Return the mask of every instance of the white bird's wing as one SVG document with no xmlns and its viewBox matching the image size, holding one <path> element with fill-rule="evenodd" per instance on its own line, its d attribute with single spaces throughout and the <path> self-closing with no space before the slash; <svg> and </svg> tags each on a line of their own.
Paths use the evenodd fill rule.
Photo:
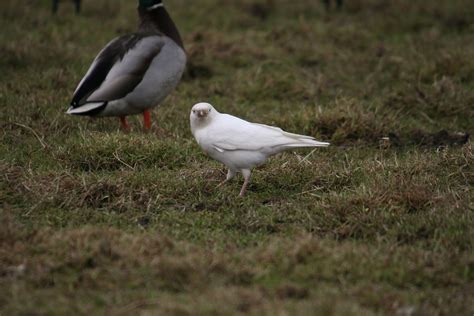
<svg viewBox="0 0 474 316">
<path fill-rule="evenodd" d="M 243 150 L 254 151 L 281 149 L 293 147 L 302 147 L 325 146 L 329 145 L 328 143 L 318 142 L 313 137 L 289 133 L 284 131 L 280 128 L 261 124 L 252 123 L 230 115 L 224 114 L 220 114 L 209 128 L 206 134 L 207 142 L 220 152 L 227 151 Z"/>
</svg>

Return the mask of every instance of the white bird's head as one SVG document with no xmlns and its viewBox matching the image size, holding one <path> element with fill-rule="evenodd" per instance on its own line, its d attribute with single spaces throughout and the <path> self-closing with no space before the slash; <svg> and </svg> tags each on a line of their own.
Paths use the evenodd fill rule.
<svg viewBox="0 0 474 316">
<path fill-rule="evenodd" d="M 194 105 L 191 110 L 190 117 L 191 121 L 197 122 L 201 122 L 203 123 L 208 121 L 218 113 L 211 104 L 203 102 Z"/>
</svg>

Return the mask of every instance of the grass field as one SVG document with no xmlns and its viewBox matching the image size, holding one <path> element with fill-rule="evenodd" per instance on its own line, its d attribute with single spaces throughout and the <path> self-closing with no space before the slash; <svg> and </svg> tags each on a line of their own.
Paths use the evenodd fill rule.
<svg viewBox="0 0 474 316">
<path fill-rule="evenodd" d="M 83 13 L 75 17 L 72 2 L 64 1 L 58 17 L 51 16 L 49 1 L 23 1 L 4 0 L 0 2 L 0 299 L 0 315 L 142 314 L 203 315 L 250 314 L 263 315 L 474 315 L 473 145 L 461 133 L 474 133 L 474 7 L 470 0 L 416 1 L 350 0 L 341 12 L 326 12 L 320 1 L 252 0 L 178 0 L 164 2 L 182 32 L 189 59 L 188 68 L 179 88 L 154 113 L 151 133 L 141 132 L 141 117 L 131 118 L 132 132 L 123 134 L 116 118 L 92 120 L 64 115 L 73 92 L 97 52 L 113 37 L 136 29 L 136 1 L 84 1 Z M 216 190 L 215 186 L 225 178 L 226 169 L 203 154 L 190 134 L 188 116 L 193 103 L 208 100 L 220 110 L 257 122 L 279 126 L 288 131 L 311 135 L 333 144 L 327 149 L 291 151 L 275 157 L 254 172 L 247 197 L 238 198 L 242 177 Z"/>
</svg>

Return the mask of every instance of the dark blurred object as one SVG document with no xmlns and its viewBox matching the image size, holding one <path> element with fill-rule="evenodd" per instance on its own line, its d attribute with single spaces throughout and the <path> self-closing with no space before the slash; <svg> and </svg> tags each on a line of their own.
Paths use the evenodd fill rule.
<svg viewBox="0 0 474 316">
<path fill-rule="evenodd" d="M 334 2 L 331 0 L 322 0 L 325 6 L 327 11 L 329 11 L 331 8 L 331 2 Z M 336 6 L 336 7 L 339 11 L 342 7 L 343 5 L 343 0 L 335 0 Z"/>
<path fill-rule="evenodd" d="M 263 21 L 266 20 L 274 8 L 274 1 L 272 0 L 267 0 L 264 2 L 255 2 L 248 6 L 247 7 L 247 11 L 254 17 L 258 18 Z"/>
<path fill-rule="evenodd" d="M 58 10 L 59 2 L 59 0 L 53 0 L 52 4 L 52 8 L 53 14 L 56 14 Z M 75 4 L 76 14 L 79 14 L 81 9 L 81 0 L 73 0 Z"/>
<path fill-rule="evenodd" d="M 388 137 L 384 137 L 383 139 L 386 143 L 388 141 L 392 145 L 398 147 L 406 145 L 412 145 L 432 147 L 455 146 L 461 146 L 467 143 L 469 139 L 469 133 L 463 132 L 449 132 L 445 130 L 441 130 L 435 133 L 428 133 L 416 130 L 404 136 L 400 136 L 392 132 L 388 133 Z"/>
</svg>

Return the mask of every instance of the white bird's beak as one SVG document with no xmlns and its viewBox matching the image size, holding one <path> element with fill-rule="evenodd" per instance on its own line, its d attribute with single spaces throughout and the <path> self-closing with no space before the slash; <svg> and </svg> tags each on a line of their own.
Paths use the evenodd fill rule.
<svg viewBox="0 0 474 316">
<path fill-rule="evenodd" d="M 207 110 L 198 110 L 196 113 L 196 114 L 199 118 L 203 118 L 207 116 L 208 112 Z"/>
</svg>

